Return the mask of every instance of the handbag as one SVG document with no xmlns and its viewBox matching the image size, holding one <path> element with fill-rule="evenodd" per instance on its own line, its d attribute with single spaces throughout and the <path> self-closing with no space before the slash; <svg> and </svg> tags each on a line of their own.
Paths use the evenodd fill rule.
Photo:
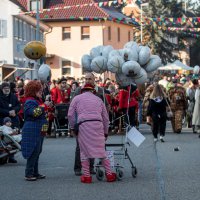
<svg viewBox="0 0 200 200">
<path fill-rule="evenodd" d="M 166 98 L 165 98 L 167 105 L 169 109 L 167 112 L 167 118 L 170 119 L 173 117 L 173 113 L 169 104 Z"/>
</svg>

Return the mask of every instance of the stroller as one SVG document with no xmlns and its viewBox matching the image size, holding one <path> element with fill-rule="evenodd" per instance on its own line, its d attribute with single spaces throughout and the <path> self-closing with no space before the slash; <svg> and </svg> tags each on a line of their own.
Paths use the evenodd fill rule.
<svg viewBox="0 0 200 200">
<path fill-rule="evenodd" d="M 61 136 L 63 131 L 67 137 L 69 129 L 69 127 L 68 118 L 67 118 L 69 106 L 69 104 L 58 104 L 56 105 L 55 106 L 55 113 L 54 124 L 53 122 L 54 126 L 54 130 L 55 138 L 57 133 L 60 135 L 58 136 Z"/>
<path fill-rule="evenodd" d="M 6 134 L 2 134 L 4 133 L 0 131 L 0 164 L 4 164 L 7 163 L 7 162 L 9 155 L 15 154 L 19 151 L 21 150 L 21 145 L 14 140 L 12 136 Z"/>
<path fill-rule="evenodd" d="M 122 180 L 122 179 L 124 176 L 123 165 L 123 161 L 126 159 L 128 159 L 131 165 L 131 167 L 132 171 L 131 171 L 133 179 L 134 178 L 136 178 L 137 173 L 137 169 L 135 165 L 133 163 L 128 153 L 128 150 L 127 145 L 129 145 L 129 143 L 127 141 L 126 136 L 123 136 L 122 134 L 122 142 L 120 143 L 106 143 L 105 147 L 107 152 L 107 158 L 110 160 L 111 166 L 115 171 L 116 172 L 117 180 Z M 102 181 L 104 177 L 104 171 L 102 170 L 102 166 L 103 167 L 101 162 L 100 162 L 95 166 L 96 170 L 96 176 L 99 181 Z M 127 133 L 130 127 L 127 127 L 126 129 L 126 133 Z"/>
</svg>

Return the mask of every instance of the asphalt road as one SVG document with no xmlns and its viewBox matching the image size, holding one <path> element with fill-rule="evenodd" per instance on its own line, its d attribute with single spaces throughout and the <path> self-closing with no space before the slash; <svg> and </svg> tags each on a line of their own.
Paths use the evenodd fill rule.
<svg viewBox="0 0 200 200">
<path fill-rule="evenodd" d="M 142 125 L 140 130 L 146 138 L 143 144 L 138 148 L 133 145 L 128 146 L 128 151 L 134 164 L 135 164 L 138 170 L 137 178 L 133 178 L 131 174 L 131 166 L 128 160 L 121 159 L 124 169 L 124 176 L 122 180 L 111 183 L 104 181 L 98 181 L 94 175 L 92 184 L 84 184 L 80 182 L 80 177 L 75 176 L 73 170 L 75 143 L 75 138 L 67 138 L 45 139 L 43 150 L 40 160 L 40 173 L 44 174 L 48 177 L 43 180 L 38 180 L 35 182 L 28 182 L 24 180 L 24 171 L 26 161 L 22 158 L 21 153 L 16 154 L 17 164 L 8 164 L 0 166 L 0 200 L 67 200 L 103 200 L 133 200 L 200 200 L 200 161 L 199 157 L 200 147 L 200 140 L 196 134 L 191 133 L 192 130 L 184 129 L 182 134 L 173 134 L 169 125 L 168 127 L 165 139 L 165 143 L 158 142 L 154 145 L 152 133 L 147 125 Z M 108 142 L 113 143 L 118 143 L 123 141 L 123 137 L 120 135 L 109 136 Z M 174 151 L 174 147 L 179 147 L 180 151 Z"/>
</svg>

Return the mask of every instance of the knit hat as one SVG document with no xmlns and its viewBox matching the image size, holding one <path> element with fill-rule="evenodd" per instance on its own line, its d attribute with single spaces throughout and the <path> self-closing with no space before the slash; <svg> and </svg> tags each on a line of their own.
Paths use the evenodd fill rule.
<svg viewBox="0 0 200 200">
<path fill-rule="evenodd" d="M 10 84 L 7 82 L 3 82 L 1 86 L 2 90 L 4 87 L 9 87 L 10 89 Z"/>
<path fill-rule="evenodd" d="M 3 124 L 6 124 L 8 122 L 12 122 L 11 118 L 9 117 L 5 117 L 3 120 Z"/>
</svg>

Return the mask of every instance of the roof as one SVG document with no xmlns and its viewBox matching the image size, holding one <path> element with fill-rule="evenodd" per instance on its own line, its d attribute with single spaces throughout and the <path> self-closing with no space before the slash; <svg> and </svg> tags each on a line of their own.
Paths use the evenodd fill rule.
<svg viewBox="0 0 200 200">
<path fill-rule="evenodd" d="M 40 12 L 40 17 L 41 19 L 46 21 L 55 20 L 59 20 L 76 18 L 82 17 L 83 18 L 125 18 L 127 17 L 118 11 L 118 10 L 111 6 L 101 7 L 97 6 L 99 2 L 107 2 L 109 1 L 101 0 L 46 0 L 46 4 L 45 4 L 43 9 L 49 9 L 49 11 L 45 10 L 41 13 Z M 12 0 L 12 2 L 14 2 L 20 6 L 23 11 L 28 11 L 27 2 L 27 0 Z M 54 9 L 57 8 L 63 8 L 69 6 L 71 6 L 65 9 Z"/>
</svg>

